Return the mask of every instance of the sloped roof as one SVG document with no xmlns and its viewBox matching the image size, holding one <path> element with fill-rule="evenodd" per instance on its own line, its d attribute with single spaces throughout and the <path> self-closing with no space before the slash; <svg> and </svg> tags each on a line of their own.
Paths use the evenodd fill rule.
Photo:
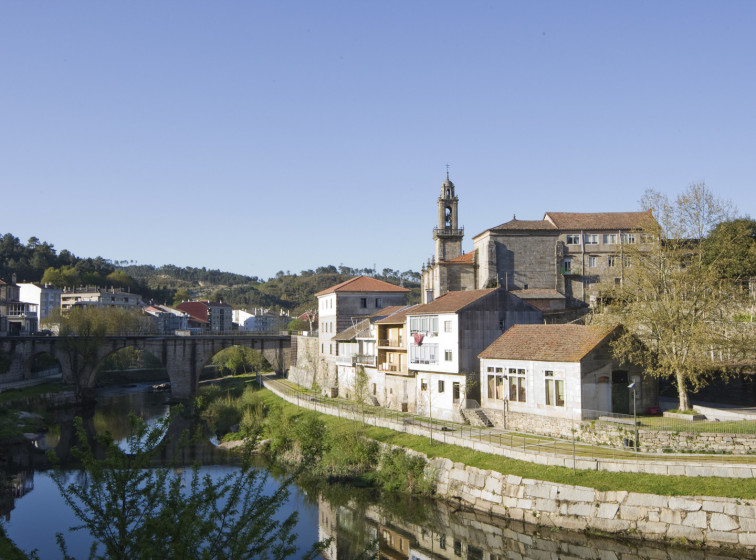
<svg viewBox="0 0 756 560">
<path fill-rule="evenodd" d="M 479 354 L 479 358 L 494 359 L 529 360 L 555 362 L 578 362 L 611 334 L 619 326 L 590 326 L 566 324 L 529 325 L 517 324 L 510 328 Z"/>
<path fill-rule="evenodd" d="M 649 210 L 639 212 L 613 212 L 591 213 L 559 212 L 547 212 L 542 220 L 519 220 L 515 218 L 505 223 L 486 231 L 568 231 L 591 230 L 631 230 L 641 228 L 654 218 Z"/>
<path fill-rule="evenodd" d="M 408 315 L 444 313 L 452 313 L 457 312 L 476 301 L 496 291 L 496 287 L 489 289 L 484 289 L 464 291 L 457 291 L 447 292 L 430 303 L 418 305 L 409 312 Z"/>
<path fill-rule="evenodd" d="M 550 289 L 539 289 L 535 288 L 533 289 L 524 289 L 510 290 L 511 294 L 521 299 L 558 299 L 563 300 L 567 297 L 556 290 Z"/>
<path fill-rule="evenodd" d="M 413 305 L 411 306 L 406 306 L 401 308 L 396 312 L 380 320 L 376 321 L 376 323 L 387 324 L 391 324 L 404 323 L 408 314 L 412 312 L 416 307 L 419 307 L 419 305 Z"/>
<path fill-rule="evenodd" d="M 369 316 L 377 322 L 379 320 L 390 316 L 406 308 L 408 306 L 390 306 L 381 309 Z"/>
<path fill-rule="evenodd" d="M 366 318 L 358 322 L 338 333 L 333 338 L 334 341 L 349 341 L 359 337 L 365 337 L 369 334 L 370 324 L 370 319 Z"/>
<path fill-rule="evenodd" d="M 357 276 L 346 281 L 330 287 L 314 295 L 319 296 L 337 292 L 409 292 L 409 289 L 374 278 L 365 276 Z"/>
<path fill-rule="evenodd" d="M 469 252 L 453 259 L 446 260 L 441 262 L 447 263 L 462 264 L 470 264 L 474 262 L 474 252 Z"/>
<path fill-rule="evenodd" d="M 649 219 L 653 219 L 650 211 L 642 211 L 638 212 L 620 212 L 586 213 L 548 212 L 544 215 L 544 220 L 549 220 L 560 230 L 598 230 L 637 229 L 647 224 Z"/>
</svg>

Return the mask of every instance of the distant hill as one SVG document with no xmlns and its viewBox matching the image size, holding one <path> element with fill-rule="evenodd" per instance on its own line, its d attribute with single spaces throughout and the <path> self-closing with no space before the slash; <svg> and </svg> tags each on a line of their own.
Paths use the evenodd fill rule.
<svg viewBox="0 0 756 560">
<path fill-rule="evenodd" d="M 128 289 L 139 294 L 146 300 L 170 304 L 183 299 L 208 299 L 227 303 L 237 308 L 262 307 L 287 310 L 297 315 L 308 309 L 315 309 L 317 303 L 314 294 L 357 275 L 367 275 L 411 289 L 409 303 L 420 302 L 420 274 L 410 270 L 403 272 L 386 268 L 381 271 L 330 265 L 296 273 L 280 271 L 272 278 L 264 281 L 257 277 L 203 268 L 130 264 L 126 261 L 114 261 L 100 257 L 81 258 L 66 250 L 56 251 L 53 245 L 32 236 L 25 244 L 9 233 L 0 236 L 0 278 L 8 280 L 15 274 L 18 282 L 36 282 L 47 281 L 60 287 L 85 285 L 112 286 Z"/>
</svg>

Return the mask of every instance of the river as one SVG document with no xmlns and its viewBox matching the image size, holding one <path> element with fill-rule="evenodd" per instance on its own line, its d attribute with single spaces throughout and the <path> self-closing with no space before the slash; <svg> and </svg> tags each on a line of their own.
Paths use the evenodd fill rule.
<svg viewBox="0 0 756 560">
<path fill-rule="evenodd" d="M 295 530 L 300 551 L 306 550 L 319 539 L 332 538 L 323 560 L 352 560 L 361 550 L 370 549 L 382 559 L 430 560 L 438 559 L 499 560 L 514 558 L 561 560 L 591 558 L 622 560 L 638 558 L 716 560 L 752 558 L 754 554 L 685 549 L 635 541 L 594 536 L 513 522 L 431 500 L 410 499 L 406 497 L 379 495 L 376 491 L 336 486 L 302 488 L 292 484 L 288 502 L 280 512 L 282 518 L 297 511 L 298 522 Z M 88 557 L 90 540 L 85 531 L 67 531 L 76 521 L 52 480 L 41 456 L 41 448 L 52 447 L 61 451 L 70 437 L 70 413 L 60 413 L 59 422 L 39 444 L 40 451 L 13 456 L 13 462 L 22 469 L 16 474 L 17 492 L 3 523 L 8 536 L 26 553 L 36 548 L 42 560 L 62 558 L 56 544 L 55 533 L 64 532 L 71 556 L 81 559 Z M 163 416 L 168 411 L 167 394 L 147 392 L 147 385 L 103 391 L 99 396 L 97 407 L 85 423 L 97 432 L 110 431 L 116 439 L 124 438 L 129 429 L 128 414 L 134 412 L 149 421 Z M 219 476 L 236 470 L 233 457 L 207 441 L 191 449 L 190 458 L 202 464 L 201 472 Z M 268 470 L 267 490 L 271 492 L 281 484 L 282 478 Z"/>
</svg>

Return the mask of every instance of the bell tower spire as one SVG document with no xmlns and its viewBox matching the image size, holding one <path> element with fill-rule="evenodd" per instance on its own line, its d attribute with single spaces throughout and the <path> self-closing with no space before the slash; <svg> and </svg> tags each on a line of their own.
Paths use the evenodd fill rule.
<svg viewBox="0 0 756 560">
<path fill-rule="evenodd" d="M 436 261 L 446 261 L 461 256 L 462 252 L 461 248 L 464 231 L 458 224 L 458 198 L 455 193 L 455 186 L 449 177 L 449 171 L 447 166 L 446 179 L 441 187 L 441 194 L 438 199 L 438 225 L 434 229 L 435 253 Z"/>
</svg>

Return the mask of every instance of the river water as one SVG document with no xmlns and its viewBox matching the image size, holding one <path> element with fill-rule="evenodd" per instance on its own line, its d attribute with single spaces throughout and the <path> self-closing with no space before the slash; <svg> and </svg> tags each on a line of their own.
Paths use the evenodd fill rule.
<svg viewBox="0 0 756 560">
<path fill-rule="evenodd" d="M 522 524 L 433 501 L 379 494 L 375 491 L 338 486 L 302 487 L 291 485 L 289 501 L 280 512 L 282 518 L 297 511 L 297 545 L 302 552 L 318 540 L 332 538 L 323 560 L 351 560 L 367 548 L 381 559 L 429 560 L 434 559 L 502 560 L 507 559 L 569 560 L 586 558 L 624 560 L 643 558 L 701 560 L 718 560 L 752 558 L 753 554 L 683 549 L 629 540 L 600 537 Z M 37 550 L 42 560 L 62 558 L 54 539 L 57 532 L 64 533 L 70 554 L 79 559 L 87 558 L 91 541 L 85 531 L 68 531 L 76 522 L 52 480 L 43 459 L 42 448 L 51 447 L 63 455 L 71 433 L 68 424 L 71 414 L 63 413 L 59 422 L 39 445 L 39 450 L 15 455 L 10 461 L 20 470 L 15 476 L 17 491 L 13 503 L 0 506 L 6 533 L 23 551 Z M 92 416 L 85 418 L 85 426 L 98 432 L 110 431 L 116 439 L 124 438 L 129 430 L 128 414 L 132 411 L 149 421 L 163 416 L 168 410 L 167 395 L 147 391 L 147 385 L 103 391 Z M 209 441 L 192 448 L 187 459 L 202 464 L 201 472 L 220 477 L 237 469 L 231 455 L 217 448 Z M 283 480 L 273 472 L 268 473 L 267 488 L 271 493 Z"/>
</svg>

